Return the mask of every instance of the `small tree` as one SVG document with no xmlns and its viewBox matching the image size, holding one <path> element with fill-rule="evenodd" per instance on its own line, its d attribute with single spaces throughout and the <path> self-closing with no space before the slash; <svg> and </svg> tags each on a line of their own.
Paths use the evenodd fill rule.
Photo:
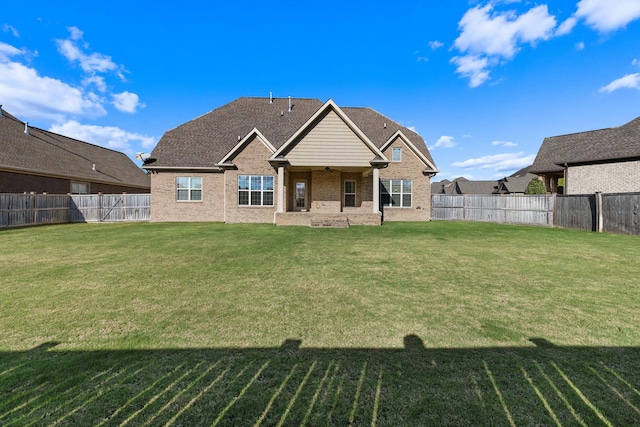
<svg viewBox="0 0 640 427">
<path fill-rule="evenodd" d="M 533 178 L 526 187 L 525 194 L 546 194 L 546 188 L 543 182 L 536 178 Z"/>
</svg>

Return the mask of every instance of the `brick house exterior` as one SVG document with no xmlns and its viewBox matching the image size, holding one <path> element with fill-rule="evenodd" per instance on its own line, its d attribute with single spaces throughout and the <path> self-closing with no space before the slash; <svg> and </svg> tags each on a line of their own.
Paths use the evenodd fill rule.
<svg viewBox="0 0 640 427">
<path fill-rule="evenodd" d="M 79 193 L 148 193 L 150 189 L 150 181 L 148 175 L 131 161 L 125 154 L 30 126 L 0 108 L 0 193 L 41 193 L 56 194 Z"/>
<path fill-rule="evenodd" d="M 640 116 L 627 124 L 617 127 L 545 138 L 530 171 L 536 174 L 545 183 L 548 192 L 563 192 L 567 194 L 592 194 L 596 192 L 611 193 L 640 192 Z M 564 188 L 559 190 L 558 181 L 564 178 Z"/>
<path fill-rule="evenodd" d="M 437 169 L 422 138 L 416 133 L 369 108 L 340 107 L 331 100 L 324 103 L 316 99 L 284 99 L 243 97 L 225 105 L 165 133 L 151 154 L 152 162 L 144 167 L 151 172 L 152 221 L 223 221 L 229 223 L 274 223 L 280 225 L 307 225 L 358 224 L 379 225 L 383 219 L 393 221 L 424 221 L 430 219 L 430 180 Z"/>
</svg>

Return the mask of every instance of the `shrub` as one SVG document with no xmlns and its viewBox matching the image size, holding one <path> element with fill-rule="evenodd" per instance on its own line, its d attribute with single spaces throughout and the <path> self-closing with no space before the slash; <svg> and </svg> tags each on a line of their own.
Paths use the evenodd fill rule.
<svg viewBox="0 0 640 427">
<path fill-rule="evenodd" d="M 536 178 L 533 178 L 529 183 L 525 191 L 525 194 L 546 194 L 546 188 L 543 182 Z"/>
</svg>

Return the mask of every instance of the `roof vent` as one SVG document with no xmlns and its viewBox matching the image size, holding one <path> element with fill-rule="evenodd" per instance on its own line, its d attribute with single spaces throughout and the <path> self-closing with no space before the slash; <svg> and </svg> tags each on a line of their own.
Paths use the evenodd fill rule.
<svg viewBox="0 0 640 427">
<path fill-rule="evenodd" d="M 273 104 L 273 92 L 270 92 L 269 103 L 269 104 Z"/>
<path fill-rule="evenodd" d="M 238 134 L 237 140 L 240 141 L 242 139 L 240 134 L 239 136 Z"/>
<path fill-rule="evenodd" d="M 92 170 L 95 171 L 96 171 L 96 166 L 94 163 L 92 166 Z"/>
<path fill-rule="evenodd" d="M 386 122 L 383 124 L 385 130 L 387 127 L 387 126 Z"/>
<path fill-rule="evenodd" d="M 290 95 L 288 98 L 289 101 L 288 112 L 291 112 L 292 110 L 292 99 Z"/>
<path fill-rule="evenodd" d="M 1 118 L 3 114 L 2 113 L 2 106 L 0 103 L 0 116 Z"/>
<path fill-rule="evenodd" d="M 28 122 L 25 122 L 25 126 L 24 133 L 27 135 L 29 135 L 28 126 Z"/>
</svg>

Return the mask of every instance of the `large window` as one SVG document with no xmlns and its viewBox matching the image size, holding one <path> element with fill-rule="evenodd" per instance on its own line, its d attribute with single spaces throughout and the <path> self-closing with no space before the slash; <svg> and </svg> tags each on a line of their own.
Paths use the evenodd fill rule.
<svg viewBox="0 0 640 427">
<path fill-rule="evenodd" d="M 349 181 L 344 181 L 344 207 L 356 207 L 356 181 L 352 180 L 347 180 Z"/>
<path fill-rule="evenodd" d="M 245 175 L 238 175 L 238 204 L 241 206 L 273 206 L 274 200 L 274 176 Z"/>
<path fill-rule="evenodd" d="M 381 202 L 383 207 L 412 207 L 412 180 L 390 180 L 384 179 L 380 181 Z"/>
<path fill-rule="evenodd" d="M 177 201 L 202 201 L 202 177 L 177 177 L 176 181 L 177 195 Z"/>
</svg>

